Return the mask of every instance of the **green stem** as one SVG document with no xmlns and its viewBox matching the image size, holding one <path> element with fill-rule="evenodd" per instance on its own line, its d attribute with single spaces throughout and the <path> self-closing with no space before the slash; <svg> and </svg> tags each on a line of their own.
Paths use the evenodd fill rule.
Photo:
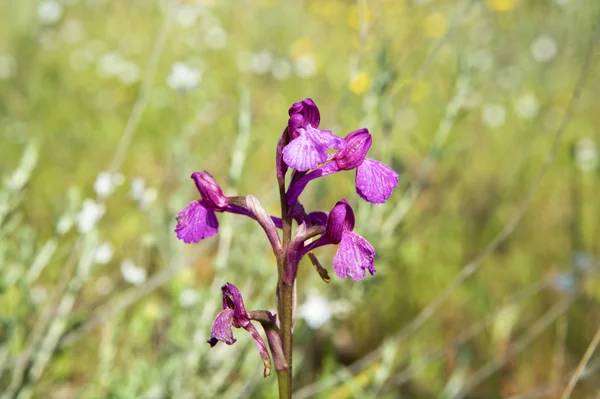
<svg viewBox="0 0 600 399">
<path fill-rule="evenodd" d="M 278 179 L 280 195 L 282 216 L 282 232 L 283 238 L 282 249 L 282 253 L 278 258 L 278 272 L 279 276 L 277 289 L 278 305 L 278 315 L 280 326 L 280 333 L 284 354 L 288 367 L 284 370 L 277 371 L 280 398 L 290 399 L 292 390 L 292 357 L 293 337 L 292 326 L 293 322 L 292 318 L 293 314 L 293 284 L 289 285 L 285 283 L 284 279 L 287 266 L 287 251 L 291 238 L 292 218 L 288 217 L 288 208 L 285 196 L 285 178 Z"/>
</svg>

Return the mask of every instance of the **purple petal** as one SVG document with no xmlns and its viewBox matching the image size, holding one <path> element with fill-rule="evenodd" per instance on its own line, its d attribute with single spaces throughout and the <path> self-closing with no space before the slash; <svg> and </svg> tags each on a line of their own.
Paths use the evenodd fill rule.
<svg viewBox="0 0 600 399">
<path fill-rule="evenodd" d="M 353 230 L 355 222 L 354 214 L 352 209 L 348 203 L 344 200 L 338 201 L 328 216 L 326 228 L 326 235 L 332 243 L 337 244 L 342 240 L 344 232 Z"/>
<path fill-rule="evenodd" d="M 364 160 L 372 142 L 371 136 L 366 128 L 363 128 L 350 133 L 344 139 L 347 144 L 344 149 L 335 154 L 334 158 L 342 170 L 351 170 L 361 165 Z"/>
<path fill-rule="evenodd" d="M 287 123 L 290 130 L 290 135 L 293 136 L 293 132 L 299 127 L 305 126 L 309 124 L 316 128 L 319 126 L 320 120 L 320 113 L 318 108 L 311 98 L 307 98 L 302 101 L 294 103 L 291 107 L 288 112 L 290 116 L 290 121 Z M 301 119 L 294 115 L 301 115 Z"/>
<path fill-rule="evenodd" d="M 286 194 L 286 200 L 289 205 L 293 204 L 298 198 L 306 186 L 311 180 L 337 172 L 341 170 L 336 162 L 330 162 L 309 173 L 305 175 L 301 178 L 291 184 Z"/>
<path fill-rule="evenodd" d="M 327 149 L 326 145 L 314 139 L 315 135 L 310 133 L 306 130 L 301 130 L 299 136 L 291 141 L 283 150 L 283 161 L 289 166 L 300 171 L 305 171 L 316 168 L 319 163 L 324 163 L 327 159 Z"/>
<path fill-rule="evenodd" d="M 311 125 L 305 127 L 306 132 L 312 140 L 316 143 L 324 146 L 328 148 L 341 150 L 347 146 L 347 144 L 345 140 L 332 134 L 331 130 L 321 130 L 313 128 Z M 324 164 L 324 161 L 320 162 Z"/>
<path fill-rule="evenodd" d="M 367 270 L 373 275 L 376 271 L 374 267 L 375 251 L 369 242 L 359 235 L 350 231 L 344 231 L 338 250 L 333 260 L 333 269 L 340 278 L 351 277 L 353 280 L 358 281 L 364 278 Z"/>
<path fill-rule="evenodd" d="M 203 201 L 193 201 L 186 206 L 177 216 L 177 225 L 175 230 L 177 237 L 187 243 L 196 243 L 203 239 L 215 235 L 218 231 L 218 221 L 213 211 L 207 208 Z"/>
<path fill-rule="evenodd" d="M 234 315 L 234 311 L 231 309 L 225 309 L 218 314 L 213 323 L 210 338 L 207 342 L 213 347 L 219 341 L 225 342 L 227 345 L 231 345 L 237 341 L 233 336 L 232 329 Z"/>
<path fill-rule="evenodd" d="M 398 174 L 386 165 L 372 159 L 366 158 L 357 169 L 356 178 L 356 189 L 358 194 L 364 199 L 372 203 L 378 204 L 383 203 L 390 197 L 393 190 L 398 185 Z"/>
<path fill-rule="evenodd" d="M 227 206 L 229 201 L 216 181 L 207 171 L 193 173 L 191 176 L 195 183 L 197 188 L 201 195 L 205 205 L 210 208 L 217 211 L 223 211 Z"/>
<path fill-rule="evenodd" d="M 223 309 L 232 309 L 234 312 L 234 318 L 233 322 L 235 327 L 239 328 L 244 327 L 250 322 L 250 318 L 246 311 L 241 293 L 236 286 L 230 283 L 227 283 L 221 287 L 222 292 L 223 296 Z"/>
</svg>

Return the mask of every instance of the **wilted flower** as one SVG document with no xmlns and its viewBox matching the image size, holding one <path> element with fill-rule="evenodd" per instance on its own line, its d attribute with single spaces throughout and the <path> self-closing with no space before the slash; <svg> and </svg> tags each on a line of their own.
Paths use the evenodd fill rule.
<svg viewBox="0 0 600 399">
<path fill-rule="evenodd" d="M 232 327 L 238 328 L 242 328 L 249 332 L 257 346 L 262 360 L 264 364 L 264 377 L 270 375 L 271 364 L 270 357 L 265 344 L 262 338 L 252 323 L 250 317 L 246 311 L 241 293 L 233 284 L 228 283 L 222 287 L 223 301 L 223 309 L 217 316 L 213 323 L 210 338 L 207 342 L 212 346 L 216 345 L 219 340 L 230 346 L 237 341 L 233 336 Z"/>
</svg>

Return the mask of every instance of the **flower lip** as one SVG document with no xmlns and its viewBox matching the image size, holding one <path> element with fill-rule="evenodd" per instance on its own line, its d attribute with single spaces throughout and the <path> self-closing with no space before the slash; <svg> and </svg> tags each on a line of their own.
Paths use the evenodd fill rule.
<svg viewBox="0 0 600 399">
<path fill-rule="evenodd" d="M 372 143 L 372 138 L 367 128 L 362 128 L 348 134 L 344 139 L 347 144 L 346 147 L 339 151 L 334 157 L 339 167 L 343 170 L 350 170 L 356 168 L 362 164 Z"/>
<path fill-rule="evenodd" d="M 224 211 L 228 204 L 228 198 L 224 194 L 221 188 L 213 177 L 206 170 L 201 172 L 194 172 L 191 176 L 195 183 L 197 188 L 200 193 L 205 204 L 210 208 L 217 211 Z"/>
</svg>

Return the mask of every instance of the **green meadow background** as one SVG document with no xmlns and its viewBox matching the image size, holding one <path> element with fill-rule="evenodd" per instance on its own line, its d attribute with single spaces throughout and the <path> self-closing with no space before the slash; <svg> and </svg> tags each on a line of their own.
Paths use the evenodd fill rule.
<svg viewBox="0 0 600 399">
<path fill-rule="evenodd" d="M 369 239 L 377 251 L 376 274 L 359 282 L 334 277 L 326 285 L 307 261 L 300 267 L 294 362 L 294 398 L 559 398 L 600 325 L 600 205 L 600 173 L 597 150 L 600 131 L 600 53 L 598 38 L 600 3 L 596 0 L 228 0 L 20 0 L 0 0 L 0 398 L 260 398 L 277 396 L 276 376 L 262 379 L 262 364 L 249 334 L 236 329 L 236 345 L 206 345 L 212 322 L 221 307 L 220 286 L 228 281 L 242 289 L 248 309 L 275 309 L 275 262 L 261 228 L 247 218 L 219 214 L 220 234 L 194 245 L 184 245 L 173 233 L 177 211 L 199 196 L 189 176 L 194 171 L 209 170 L 229 195 L 253 194 L 274 215 L 279 209 L 274 167 L 275 148 L 292 103 L 310 96 L 321 109 L 321 127 L 340 135 L 367 126 L 374 137 L 369 156 L 391 165 L 400 175 L 399 187 L 384 205 L 368 205 L 355 194 L 353 171 L 312 182 L 301 198 L 307 210 L 328 210 L 343 197 L 355 208 L 358 233 Z M 600 356 L 591 354 L 571 398 L 596 398 L 600 389 Z M 316 251 L 321 263 L 330 268 L 334 247 Z"/>
</svg>

